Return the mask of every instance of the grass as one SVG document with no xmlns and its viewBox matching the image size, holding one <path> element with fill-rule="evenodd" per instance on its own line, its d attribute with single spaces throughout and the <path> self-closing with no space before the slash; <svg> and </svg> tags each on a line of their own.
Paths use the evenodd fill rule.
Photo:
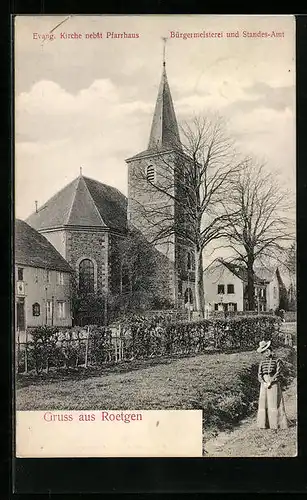
<svg viewBox="0 0 307 500">
<path fill-rule="evenodd" d="M 168 409 L 203 409 L 206 429 L 213 432 L 229 428 L 254 409 L 259 387 L 256 374 L 260 356 L 253 351 L 239 353 L 223 354 L 215 353 L 180 359 L 163 359 L 163 363 L 155 364 L 159 361 L 135 362 L 130 368 L 125 364 L 107 368 L 103 371 L 80 371 L 68 374 L 62 379 L 52 380 L 52 376 L 38 379 L 31 376 L 19 376 L 16 393 L 16 410 L 101 410 L 121 409 L 125 410 Z M 293 374 L 293 350 L 285 347 L 279 349 L 277 353 L 284 361 L 285 385 Z"/>
<path fill-rule="evenodd" d="M 206 456 L 225 457 L 292 457 L 297 455 L 297 429 L 296 425 L 297 413 L 296 382 L 294 379 L 283 395 L 289 428 L 277 431 L 269 429 L 264 430 L 256 428 L 256 420 L 255 416 L 246 419 L 236 428 L 230 432 L 225 432 L 219 433 L 217 437 L 208 441 L 204 434 L 204 450 Z"/>
</svg>

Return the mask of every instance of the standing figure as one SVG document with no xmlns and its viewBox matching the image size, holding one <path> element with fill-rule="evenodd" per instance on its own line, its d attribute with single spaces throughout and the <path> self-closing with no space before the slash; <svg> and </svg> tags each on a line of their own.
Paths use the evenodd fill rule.
<svg viewBox="0 0 307 500">
<path fill-rule="evenodd" d="M 263 354 L 263 358 L 259 364 L 258 379 L 261 384 L 260 389 L 257 420 L 257 427 L 261 429 L 271 428 L 272 429 L 286 429 L 288 426 L 283 397 L 279 379 L 282 367 L 280 359 L 276 359 L 271 348 L 271 341 L 261 341 L 257 350 L 258 352 Z"/>
</svg>

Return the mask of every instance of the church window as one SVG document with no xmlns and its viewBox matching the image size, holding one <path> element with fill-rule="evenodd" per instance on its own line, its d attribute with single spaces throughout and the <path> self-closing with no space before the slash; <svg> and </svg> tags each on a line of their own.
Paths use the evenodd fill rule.
<svg viewBox="0 0 307 500">
<path fill-rule="evenodd" d="M 147 181 L 152 182 L 154 182 L 155 178 L 155 170 L 153 166 L 152 165 L 148 165 L 147 168 L 146 175 Z"/>
<path fill-rule="evenodd" d="M 94 290 L 94 266 L 93 262 L 89 259 L 84 259 L 80 262 L 79 267 L 79 288 L 80 292 L 87 293 L 93 292 Z"/>
<path fill-rule="evenodd" d="M 193 304 L 193 294 L 191 288 L 187 288 L 185 291 L 184 298 L 185 304 Z"/>
<path fill-rule="evenodd" d="M 192 256 L 191 252 L 188 252 L 187 255 L 187 269 L 190 270 L 192 269 L 192 263 L 193 265 Z"/>
</svg>

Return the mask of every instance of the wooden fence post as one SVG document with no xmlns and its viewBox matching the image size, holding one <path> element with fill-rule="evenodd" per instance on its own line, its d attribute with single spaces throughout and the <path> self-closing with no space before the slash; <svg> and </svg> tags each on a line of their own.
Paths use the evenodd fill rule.
<svg viewBox="0 0 307 500">
<path fill-rule="evenodd" d="M 29 372 L 28 371 L 28 331 L 26 328 L 25 333 L 25 373 Z"/>
<path fill-rule="evenodd" d="M 115 362 L 119 361 L 118 360 L 118 352 L 117 339 L 117 335 L 114 340 L 115 340 L 115 347 L 114 345 L 115 349 Z"/>
<path fill-rule="evenodd" d="M 85 368 L 87 368 L 88 364 L 88 358 L 89 342 L 89 337 L 90 333 L 89 328 L 88 326 L 87 333 L 86 343 L 85 358 Z"/>
</svg>

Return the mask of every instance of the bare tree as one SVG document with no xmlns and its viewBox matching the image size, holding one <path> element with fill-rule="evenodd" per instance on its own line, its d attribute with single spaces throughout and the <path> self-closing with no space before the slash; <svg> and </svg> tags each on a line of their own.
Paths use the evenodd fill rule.
<svg viewBox="0 0 307 500">
<path fill-rule="evenodd" d="M 117 260 L 116 264 L 120 271 L 120 294 L 123 304 L 128 309 L 143 309 L 147 307 L 151 307 L 164 308 L 165 306 L 172 307 L 165 297 L 166 283 L 166 258 L 157 251 L 142 235 L 136 228 L 130 226 L 127 234 L 125 238 L 121 240 L 118 246 Z"/>
<path fill-rule="evenodd" d="M 228 213 L 228 222 L 226 235 L 228 242 L 225 246 L 233 250 L 234 256 L 233 260 L 245 266 L 247 270 L 247 291 L 248 309 L 253 311 L 255 306 L 254 291 L 254 265 L 256 261 L 263 265 L 268 261 L 279 261 L 285 250 L 285 244 L 293 238 L 292 230 L 293 222 L 289 216 L 292 208 L 290 200 L 290 193 L 281 188 L 275 175 L 267 171 L 263 164 L 257 164 L 253 159 L 247 159 L 243 169 L 232 177 L 230 191 L 224 204 L 224 213 Z"/>
<path fill-rule="evenodd" d="M 195 117 L 192 121 L 181 126 L 181 142 L 176 141 L 167 148 L 162 149 L 157 146 L 153 162 L 155 173 L 136 168 L 133 174 L 139 181 L 134 183 L 136 191 L 131 193 L 132 203 L 134 194 L 137 201 L 133 210 L 139 214 L 137 226 L 149 228 L 146 237 L 159 248 L 167 249 L 176 241 L 184 251 L 191 250 L 193 257 L 191 282 L 195 284 L 196 309 L 202 316 L 204 312 L 203 255 L 204 248 L 211 242 L 220 238 L 225 232 L 228 219 L 223 209 L 223 204 L 232 176 L 242 168 L 236 154 L 233 141 L 228 136 L 222 117 L 206 115 L 207 117 Z"/>
</svg>

